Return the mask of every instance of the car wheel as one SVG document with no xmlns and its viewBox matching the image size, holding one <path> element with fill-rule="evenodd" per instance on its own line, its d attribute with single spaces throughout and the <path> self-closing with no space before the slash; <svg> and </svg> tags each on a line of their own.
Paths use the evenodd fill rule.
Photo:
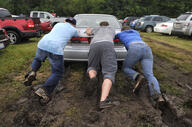
<svg viewBox="0 0 192 127">
<path fill-rule="evenodd" d="M 20 37 L 18 33 L 14 31 L 8 30 L 7 32 L 7 36 L 8 36 L 10 40 L 10 44 L 14 44 L 19 42 L 20 41 Z"/>
<path fill-rule="evenodd" d="M 149 33 L 153 32 L 153 27 L 149 26 L 147 26 L 145 30 L 148 34 Z"/>
</svg>

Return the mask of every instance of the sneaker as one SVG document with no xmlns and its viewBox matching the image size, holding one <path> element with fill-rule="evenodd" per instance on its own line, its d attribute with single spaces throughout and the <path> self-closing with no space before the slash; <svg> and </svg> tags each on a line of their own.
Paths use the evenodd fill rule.
<svg viewBox="0 0 192 127">
<path fill-rule="evenodd" d="M 92 96 L 93 94 L 96 89 L 97 84 L 98 82 L 96 77 L 95 77 L 91 79 L 90 79 L 87 84 L 85 90 L 85 96 Z"/>
<path fill-rule="evenodd" d="M 100 109 L 109 108 L 110 107 L 119 105 L 121 103 L 118 101 L 112 101 L 109 99 L 105 99 L 104 101 L 100 101 L 99 106 Z"/>
<path fill-rule="evenodd" d="M 37 95 L 41 98 L 40 102 L 46 104 L 44 103 L 48 103 L 50 100 L 50 99 L 45 89 L 41 88 L 40 88 L 36 90 L 35 93 Z"/>
<path fill-rule="evenodd" d="M 133 93 L 139 93 L 141 86 L 144 80 L 144 76 L 140 74 L 136 77 L 136 83 L 133 90 Z"/>
<path fill-rule="evenodd" d="M 33 81 L 37 79 L 35 78 L 36 76 L 36 72 L 32 71 L 28 72 L 25 76 L 25 78 L 24 85 L 27 86 L 31 86 Z"/>
<path fill-rule="evenodd" d="M 159 108 L 163 108 L 165 106 L 166 102 L 165 98 L 161 95 L 159 95 L 159 98 L 158 96 L 156 107 Z"/>
<path fill-rule="evenodd" d="M 150 97 L 153 107 L 158 108 L 160 108 L 164 106 L 166 101 L 165 100 L 161 94 L 157 95 L 154 95 Z"/>
</svg>

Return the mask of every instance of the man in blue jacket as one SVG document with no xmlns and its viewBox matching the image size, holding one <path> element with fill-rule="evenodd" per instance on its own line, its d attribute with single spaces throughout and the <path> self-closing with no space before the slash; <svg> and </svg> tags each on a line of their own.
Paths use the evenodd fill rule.
<svg viewBox="0 0 192 127">
<path fill-rule="evenodd" d="M 165 101 L 161 94 L 159 84 L 156 78 L 154 77 L 153 72 L 153 57 L 151 49 L 141 38 L 139 33 L 137 31 L 133 30 L 131 30 L 129 26 L 124 26 L 121 31 L 123 31 L 119 33 L 115 36 L 118 38 L 123 42 L 127 50 L 127 55 L 124 61 L 123 68 L 124 73 L 135 81 L 136 83 L 133 90 L 134 93 L 138 92 L 139 89 L 143 81 L 144 77 L 147 79 L 152 102 L 155 102 L 155 106 L 157 104 L 163 104 Z M 144 75 L 144 76 L 133 69 L 133 66 L 140 61 L 143 69 Z"/>
<path fill-rule="evenodd" d="M 78 36 L 78 33 L 76 27 L 75 29 L 76 21 L 76 20 L 72 18 L 67 18 L 65 23 L 57 23 L 50 32 L 43 37 L 39 42 L 37 48 L 36 54 L 31 66 L 32 70 L 26 74 L 25 78 L 24 85 L 29 86 L 30 86 L 35 79 L 36 75 L 36 73 L 39 69 L 41 67 L 41 63 L 45 61 L 46 58 L 48 58 L 51 65 L 52 73 L 45 83 L 44 83 L 42 87 L 35 91 L 35 95 L 36 94 L 43 99 L 43 102 L 47 102 L 50 100 L 49 95 L 51 94 L 58 83 L 64 72 L 64 53 L 63 49 L 64 49 L 68 41 L 74 36 Z"/>
</svg>

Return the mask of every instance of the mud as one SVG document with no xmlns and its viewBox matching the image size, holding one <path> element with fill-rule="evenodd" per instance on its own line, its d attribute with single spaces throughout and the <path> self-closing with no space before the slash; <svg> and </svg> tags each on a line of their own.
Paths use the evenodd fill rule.
<svg viewBox="0 0 192 127">
<path fill-rule="evenodd" d="M 2 112 L 0 112 L 0 127 L 192 127 L 192 92 L 187 86 L 191 87 L 192 77 L 191 73 L 182 73 L 177 66 L 165 60 L 155 56 L 154 69 L 162 75 L 159 78 L 160 85 L 165 82 L 172 85 L 174 88 L 179 90 L 179 94 L 173 94 L 167 89 L 162 89 L 167 100 L 166 106 L 157 109 L 153 107 L 149 98 L 149 92 L 146 83 L 144 83 L 139 94 L 136 95 L 132 93 L 133 82 L 123 75 L 121 71 L 121 63 L 119 63 L 119 69 L 117 74 L 116 81 L 111 90 L 110 95 L 111 99 L 119 101 L 120 105 L 108 109 L 102 110 L 98 110 L 98 102 L 100 93 L 100 89 L 102 78 L 101 74 L 99 77 L 99 84 L 92 97 L 84 97 L 84 91 L 87 81 L 86 71 L 87 63 L 70 63 L 66 65 L 66 72 L 61 81 L 53 93 L 51 101 L 46 105 L 41 105 L 39 102 L 39 98 L 34 94 L 34 90 L 38 88 L 38 85 L 33 85 L 26 90 L 25 96 L 17 100 L 8 103 Z M 140 66 L 137 66 L 138 70 L 140 70 Z"/>
</svg>

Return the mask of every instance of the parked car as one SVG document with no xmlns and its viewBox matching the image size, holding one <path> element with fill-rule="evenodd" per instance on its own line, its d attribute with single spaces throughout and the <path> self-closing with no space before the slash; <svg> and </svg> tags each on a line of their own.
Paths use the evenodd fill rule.
<svg viewBox="0 0 192 127">
<path fill-rule="evenodd" d="M 154 28 L 154 32 L 156 32 L 170 35 L 172 34 L 173 27 L 173 23 L 175 20 L 176 19 L 172 19 L 166 22 L 158 23 L 157 23 L 155 27 Z"/>
<path fill-rule="evenodd" d="M 9 43 L 9 38 L 8 37 L 5 29 L 1 29 L 0 27 L 0 49 L 6 48 Z"/>
<path fill-rule="evenodd" d="M 177 35 L 183 35 L 192 36 L 192 12 L 187 12 L 183 14 L 182 14 L 178 17 L 177 17 L 175 22 L 173 24 L 173 33 Z"/>
<path fill-rule="evenodd" d="M 64 22 L 67 17 L 56 17 L 56 14 L 54 13 L 51 14 L 51 13 L 44 11 L 31 11 L 30 13 L 30 17 L 36 18 L 40 18 L 41 23 L 42 22 L 46 22 L 50 21 L 52 26 L 53 26 L 57 23 L 60 22 Z"/>
<path fill-rule="evenodd" d="M 90 44 L 91 38 L 94 36 L 89 36 L 85 33 L 86 27 L 95 28 L 99 27 L 99 23 L 103 21 L 105 21 L 109 22 L 109 26 L 114 27 L 117 33 L 121 31 L 121 26 L 116 17 L 112 15 L 102 14 L 78 14 L 73 17 L 77 20 L 76 28 L 80 31 L 80 33 L 79 37 L 75 38 L 72 38 L 72 39 L 66 46 L 64 50 L 64 60 L 67 61 L 87 61 L 88 59 L 88 54 L 90 46 Z M 124 47 L 123 43 L 116 39 L 114 45 L 115 45 L 115 49 L 117 56 L 117 60 L 120 61 L 124 60 L 125 57 L 127 52 L 125 48 Z"/>
<path fill-rule="evenodd" d="M 140 20 L 137 22 L 135 29 L 147 32 L 149 33 L 154 31 L 154 26 L 158 23 L 165 22 L 171 20 L 171 18 L 165 16 L 153 15 L 148 15 L 150 16 L 145 16 Z"/>
<path fill-rule="evenodd" d="M 139 17 L 131 16 L 129 17 L 125 17 L 124 20 L 123 25 L 128 25 L 129 26 L 132 20 L 133 21 L 137 19 L 139 19 Z"/>
<path fill-rule="evenodd" d="M 12 17 L 10 13 L 7 9 L 1 8 L 0 9 L 0 26 L 7 31 L 7 34 L 10 40 L 10 44 L 14 44 L 18 42 L 20 42 L 21 39 L 27 39 L 33 37 L 40 37 L 40 28 L 41 30 L 40 22 L 39 18 L 20 17 Z"/>
</svg>

